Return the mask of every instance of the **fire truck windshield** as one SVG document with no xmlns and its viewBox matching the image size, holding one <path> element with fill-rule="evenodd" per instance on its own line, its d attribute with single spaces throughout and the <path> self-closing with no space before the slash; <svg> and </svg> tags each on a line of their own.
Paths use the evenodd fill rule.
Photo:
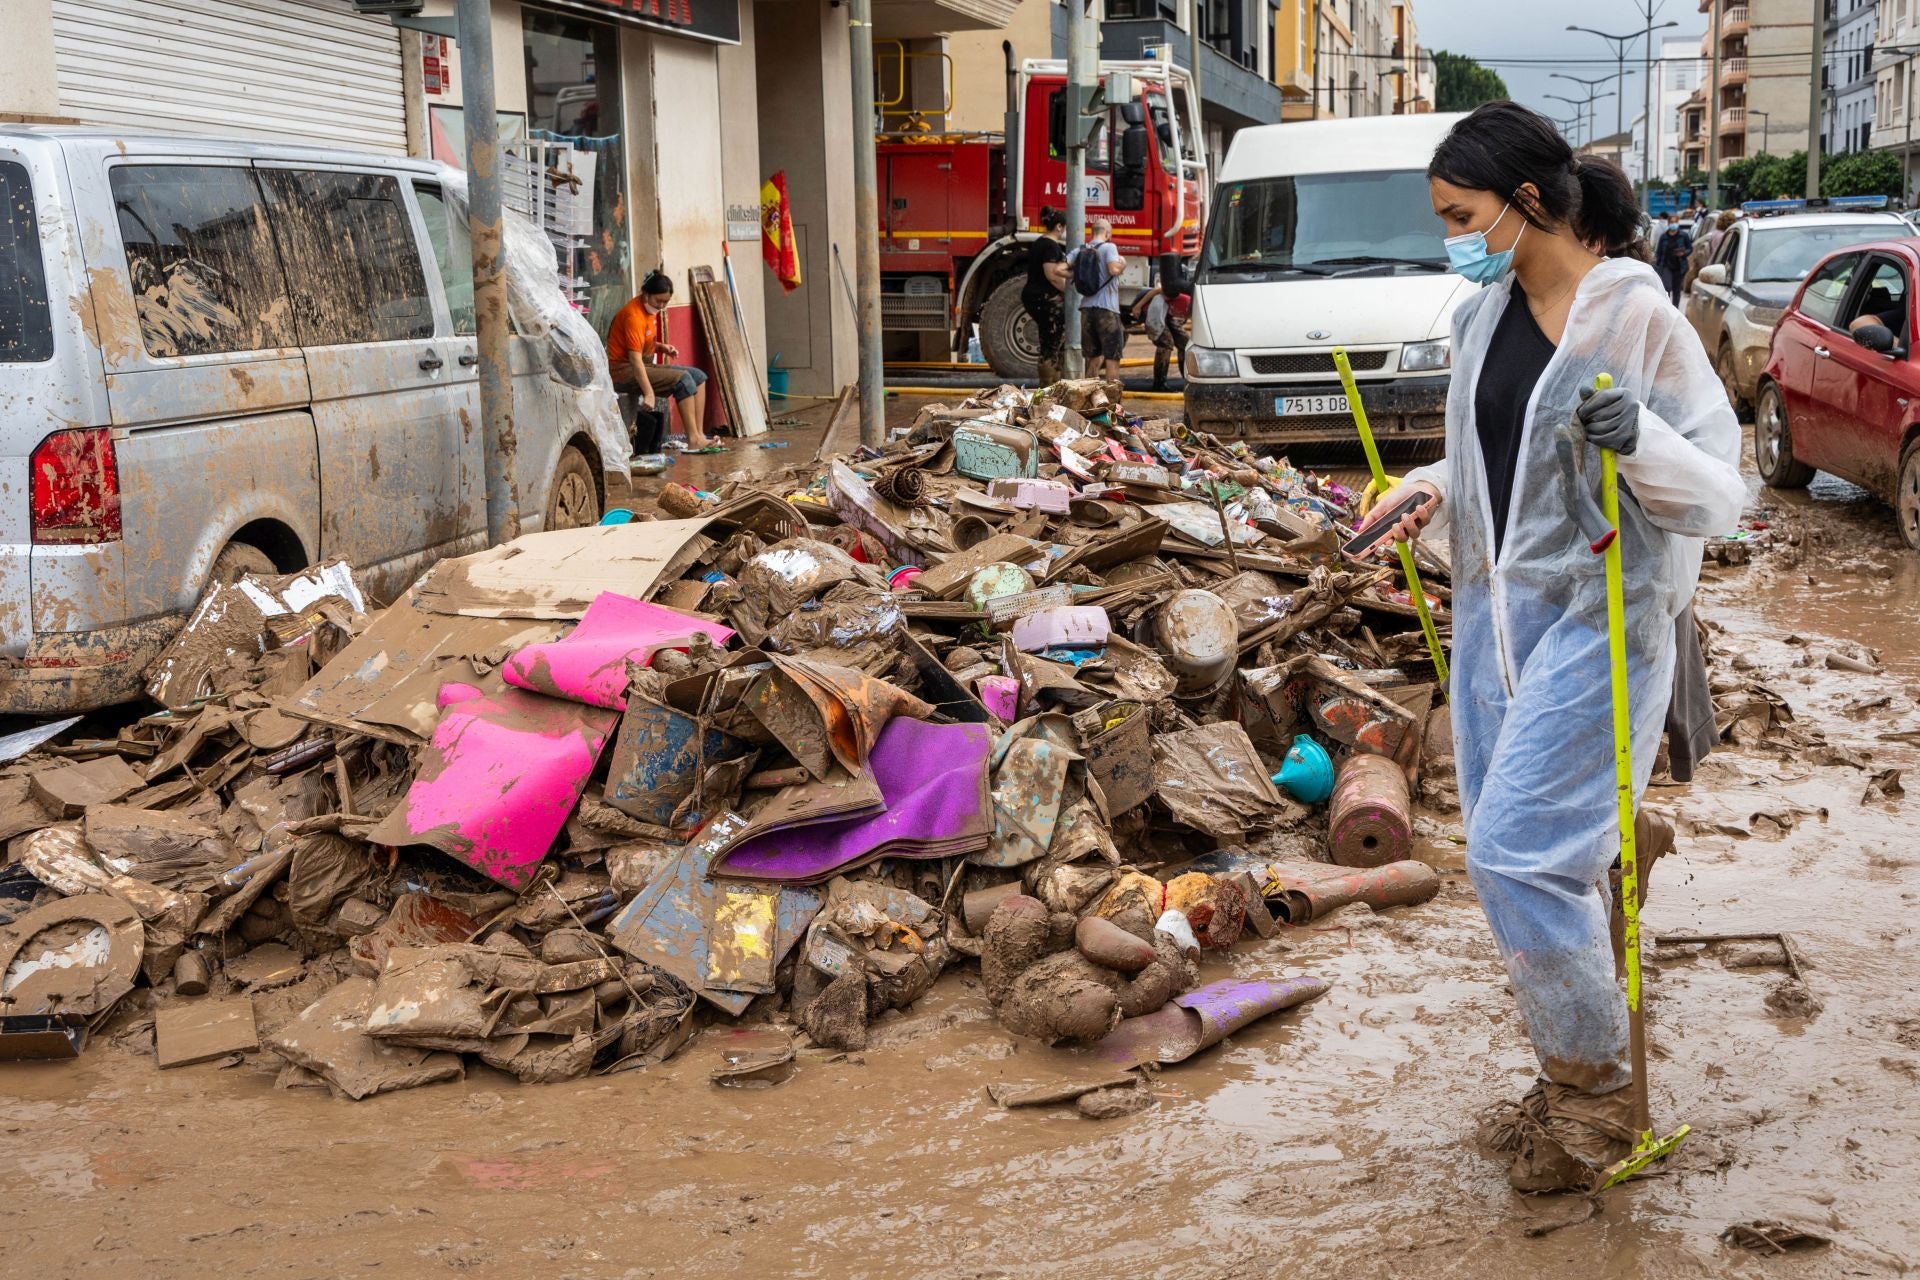
<svg viewBox="0 0 1920 1280">
<path fill-rule="evenodd" d="M 1446 265 L 1442 225 L 1433 215 L 1423 170 L 1294 175 L 1223 183 L 1218 187 L 1199 277 L 1256 279 L 1268 269 L 1322 275 L 1348 275 L 1401 270 L 1444 270 Z"/>
</svg>

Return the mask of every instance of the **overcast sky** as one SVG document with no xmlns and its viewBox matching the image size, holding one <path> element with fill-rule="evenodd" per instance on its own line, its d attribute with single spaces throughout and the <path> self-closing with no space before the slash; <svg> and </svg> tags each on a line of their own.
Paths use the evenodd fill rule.
<svg viewBox="0 0 1920 1280">
<path fill-rule="evenodd" d="M 1468 55 L 1489 66 L 1503 77 L 1514 99 L 1554 117 L 1570 118 L 1577 108 L 1546 96 L 1554 93 L 1578 100 L 1588 97 L 1588 87 L 1551 76 L 1553 72 L 1589 80 L 1614 73 L 1613 46 L 1597 36 L 1565 30 L 1570 23 L 1618 34 L 1634 33 L 1647 25 L 1643 5 L 1632 0 L 1415 0 L 1415 15 L 1420 42 L 1424 47 Z M 1698 10 L 1698 0 L 1654 0 L 1654 22 L 1676 21 L 1678 26 L 1655 34 L 1656 43 L 1665 38 L 1690 37 L 1697 42 L 1709 18 Z M 1638 62 L 1644 43 L 1636 39 L 1629 48 L 1627 95 L 1621 116 L 1629 126 L 1645 95 Z M 1594 116 L 1600 137 L 1614 133 L 1617 99 L 1609 97 L 1595 101 Z M 1591 86 L 1599 93 L 1618 92 L 1618 81 Z"/>
</svg>

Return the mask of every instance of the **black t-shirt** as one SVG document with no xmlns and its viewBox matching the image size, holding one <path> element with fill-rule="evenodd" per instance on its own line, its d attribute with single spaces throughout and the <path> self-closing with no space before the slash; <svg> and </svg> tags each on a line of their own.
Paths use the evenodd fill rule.
<svg viewBox="0 0 1920 1280">
<path fill-rule="evenodd" d="M 1485 465 L 1489 500 L 1494 522 L 1494 549 L 1496 556 L 1504 538 L 1529 398 L 1556 349 L 1532 316 L 1524 294 L 1516 282 L 1504 312 L 1495 329 L 1475 387 L 1475 414 L 1479 441 Z"/>
<path fill-rule="evenodd" d="M 1061 291 L 1045 276 L 1045 269 L 1049 264 L 1064 263 L 1068 257 L 1065 246 L 1050 236 L 1043 236 L 1034 242 L 1029 254 L 1027 281 L 1023 289 L 1023 297 L 1036 300 L 1058 299 L 1062 296 Z"/>
</svg>

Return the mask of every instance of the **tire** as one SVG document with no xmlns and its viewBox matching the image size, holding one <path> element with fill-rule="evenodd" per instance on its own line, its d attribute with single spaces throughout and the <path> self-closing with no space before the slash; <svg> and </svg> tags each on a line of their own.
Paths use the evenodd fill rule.
<svg viewBox="0 0 1920 1280">
<path fill-rule="evenodd" d="M 1037 327 L 1026 311 L 1020 297 L 1026 277 L 1021 273 L 1010 277 L 994 288 L 981 312 L 979 323 L 979 333 L 982 351 L 996 375 L 1011 382 L 1029 382 L 1037 377 L 1039 354 Z"/>
<path fill-rule="evenodd" d="M 1792 437 L 1783 396 L 1776 385 L 1769 381 L 1762 381 L 1754 428 L 1754 451 L 1756 467 L 1762 480 L 1772 489 L 1805 488 L 1816 474 L 1815 469 L 1797 460 L 1793 454 Z"/>
<path fill-rule="evenodd" d="M 248 573 L 271 577 L 278 573 L 278 568 L 264 551 L 245 543 L 229 542 L 220 552 L 213 563 L 208 584 L 230 585 Z"/>
<path fill-rule="evenodd" d="M 1894 505 L 1902 536 L 1909 548 L 1920 552 L 1920 440 L 1908 444 L 1901 461 L 1894 497 Z"/>
<path fill-rule="evenodd" d="M 562 451 L 554 473 L 543 528 L 548 531 L 589 526 L 598 523 L 602 515 L 599 492 L 592 469 L 584 455 L 574 445 L 567 445 Z"/>
<path fill-rule="evenodd" d="M 1742 394 L 1739 384 L 1737 360 L 1730 342 L 1723 339 L 1714 366 L 1738 419 L 1745 420 L 1754 413 L 1754 407 Z"/>
</svg>

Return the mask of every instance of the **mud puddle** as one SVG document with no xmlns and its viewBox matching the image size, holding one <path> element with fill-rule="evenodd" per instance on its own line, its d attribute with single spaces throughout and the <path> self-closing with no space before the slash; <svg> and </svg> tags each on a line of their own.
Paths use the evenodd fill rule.
<svg viewBox="0 0 1920 1280">
<path fill-rule="evenodd" d="M 935 1277 L 1476 1277 L 1797 1277 L 1904 1274 L 1920 1254 L 1908 1189 L 1920 1180 L 1920 1012 L 1912 1001 L 1920 853 L 1906 799 L 1861 803 L 1873 771 L 1920 766 L 1920 750 L 1898 736 L 1918 729 L 1920 562 L 1899 549 L 1883 509 L 1822 482 L 1810 495 L 1761 498 L 1803 537 L 1798 557 L 1775 553 L 1704 579 L 1700 613 L 1716 626 L 1717 674 L 1736 654 L 1849 764 L 1754 749 L 1715 755 L 1694 785 L 1654 796 L 1698 828 L 1659 869 L 1646 919 L 1653 934 L 1793 930 L 1820 1013 L 1786 1018 L 1768 1009 L 1780 968 L 1728 968 L 1721 955 L 1662 950 L 1649 975 L 1656 1117 L 1694 1125 L 1694 1137 L 1657 1177 L 1609 1195 L 1595 1214 L 1579 1198 L 1521 1199 L 1470 1145 L 1477 1110 L 1526 1087 L 1533 1063 L 1486 928 L 1464 879 L 1455 818 L 1429 819 L 1423 849 L 1448 875 L 1438 899 L 1349 927 L 1322 923 L 1240 951 L 1206 976 L 1316 973 L 1334 983 L 1329 994 L 1157 1077 L 1152 1109 L 1117 1121 L 1083 1121 L 1068 1108 L 1004 1112 L 986 1097 L 986 1084 L 1071 1078 L 1091 1065 L 1011 1038 L 993 1022 L 973 971 L 946 980 L 908 1016 L 888 1015 L 864 1054 L 803 1051 L 792 1079 L 769 1089 L 719 1089 L 707 1081 L 728 1046 L 717 1029 L 654 1071 L 527 1089 L 481 1068 L 462 1082 L 347 1104 L 309 1090 L 276 1091 L 271 1059 L 157 1072 L 139 1036 L 95 1045 L 77 1064 L 9 1067 L 0 1142 L 0 1210 L 9 1274 L 186 1276 Z M 1721 1243 L 1725 1228 L 1756 1219 L 1779 1220 L 1833 1241 L 1809 1252 L 1767 1258 Z M 1886 670 L 1868 676 L 1801 663 L 1809 651 L 1878 649 Z M 790 450 L 734 452 L 781 467 L 811 456 L 812 436 L 795 430 Z"/>
</svg>

